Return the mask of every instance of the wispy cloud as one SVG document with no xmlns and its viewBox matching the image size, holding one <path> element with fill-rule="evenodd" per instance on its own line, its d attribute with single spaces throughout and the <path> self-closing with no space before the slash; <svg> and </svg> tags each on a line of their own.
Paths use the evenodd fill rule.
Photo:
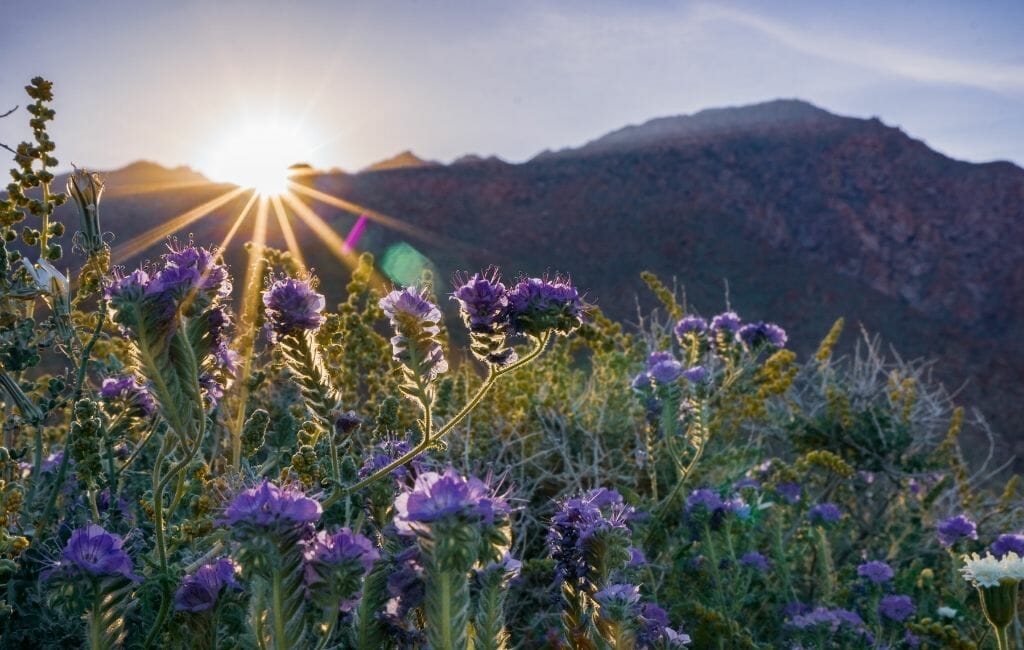
<svg viewBox="0 0 1024 650">
<path fill-rule="evenodd" d="M 690 19 L 702 22 L 725 22 L 753 30 L 793 50 L 824 59 L 869 69 L 873 71 L 927 83 L 953 84 L 1003 93 L 1018 93 L 1024 91 L 1024 64 L 1008 65 L 938 56 L 880 43 L 831 34 L 813 33 L 795 28 L 788 24 L 736 9 L 703 4 L 693 7 Z"/>
</svg>

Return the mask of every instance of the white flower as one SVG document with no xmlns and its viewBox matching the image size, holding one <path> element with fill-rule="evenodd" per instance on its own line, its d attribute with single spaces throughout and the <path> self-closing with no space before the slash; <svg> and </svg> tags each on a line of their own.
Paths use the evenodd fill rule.
<svg viewBox="0 0 1024 650">
<path fill-rule="evenodd" d="M 976 553 L 963 556 L 964 565 L 961 569 L 964 578 L 970 582 L 976 587 L 997 587 L 1003 579 L 1018 582 L 1024 579 L 1024 559 L 1012 552 L 1008 553 L 1001 559 L 996 558 L 988 551 L 985 556 L 981 557 Z"/>
<path fill-rule="evenodd" d="M 65 295 L 68 290 L 68 281 L 66 277 L 51 264 L 47 260 L 40 258 L 37 262 L 38 268 L 31 263 L 26 258 L 22 258 L 22 263 L 28 273 L 40 290 L 46 291 L 58 295 Z"/>
<path fill-rule="evenodd" d="M 937 610 L 937 615 L 941 618 L 945 618 L 954 619 L 957 614 L 957 610 L 953 608 L 946 606 L 940 606 Z"/>
</svg>

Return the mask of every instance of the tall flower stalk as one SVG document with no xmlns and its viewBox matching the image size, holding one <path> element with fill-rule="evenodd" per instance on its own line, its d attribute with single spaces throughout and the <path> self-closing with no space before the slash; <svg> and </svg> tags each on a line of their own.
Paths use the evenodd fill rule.
<svg viewBox="0 0 1024 650">
<path fill-rule="evenodd" d="M 403 364 L 403 392 L 417 403 L 422 413 L 421 424 L 422 438 L 413 448 L 384 467 L 346 489 L 349 494 L 387 476 L 396 468 L 407 463 L 453 430 L 472 412 L 501 378 L 538 359 L 555 335 L 568 336 L 582 325 L 585 307 L 578 292 L 567 279 L 530 278 L 522 280 L 509 290 L 500 282 L 497 271 L 493 269 L 463 281 L 452 296 L 459 302 L 464 322 L 470 327 L 473 354 L 487 366 L 487 374 L 476 392 L 457 413 L 437 429 L 433 422 L 434 380 L 448 368 L 439 339 L 441 314 L 437 306 L 429 301 L 425 290 L 411 287 L 393 291 L 379 302 L 394 328 L 395 336 L 391 339 L 394 359 Z M 520 356 L 511 347 L 511 339 L 517 336 L 526 338 L 532 348 Z"/>
<path fill-rule="evenodd" d="M 442 650 L 464 650 L 470 646 L 469 625 L 472 613 L 469 571 L 481 561 L 494 561 L 503 557 L 510 543 L 508 519 L 511 509 L 504 498 L 496 494 L 489 484 L 473 477 L 463 477 L 451 468 L 443 473 L 426 472 L 418 476 L 412 489 L 404 492 L 396 498 L 394 525 L 401 534 L 414 536 L 422 558 L 426 577 L 424 608 L 427 640 L 431 648 Z"/>
</svg>

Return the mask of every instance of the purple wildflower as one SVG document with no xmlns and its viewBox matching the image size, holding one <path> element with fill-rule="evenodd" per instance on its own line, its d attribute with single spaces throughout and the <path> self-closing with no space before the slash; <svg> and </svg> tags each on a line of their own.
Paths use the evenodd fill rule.
<svg viewBox="0 0 1024 650">
<path fill-rule="evenodd" d="M 629 559 L 626 564 L 627 568 L 634 568 L 641 567 L 647 564 L 647 559 L 642 549 L 632 546 L 628 548 L 629 554 Z"/>
<path fill-rule="evenodd" d="M 631 382 L 631 388 L 637 392 L 642 392 L 649 391 L 652 386 L 652 381 L 650 375 L 646 372 L 641 372 L 636 375 Z"/>
<path fill-rule="evenodd" d="M 1024 557 L 1024 534 L 1013 533 L 999 535 L 995 541 L 991 544 L 991 551 L 996 558 L 1000 559 L 1007 554 L 1011 552 L 1015 553 L 1019 556 Z"/>
<path fill-rule="evenodd" d="M 394 359 L 404 363 L 414 360 L 418 367 L 410 369 L 424 378 L 431 379 L 448 370 L 448 365 L 439 341 L 441 313 L 437 306 L 428 300 L 426 290 L 418 290 L 413 287 L 409 287 L 403 290 L 394 290 L 379 301 L 379 305 L 389 319 L 396 334 L 391 340 Z"/>
<path fill-rule="evenodd" d="M 396 459 L 409 452 L 412 447 L 407 441 L 390 439 L 379 444 L 365 461 L 359 472 L 360 478 L 365 478 L 382 469 Z M 422 470 L 422 462 L 417 458 L 413 458 L 410 462 L 394 469 L 391 474 L 398 480 L 403 480 L 407 477 L 409 472 L 408 468 L 412 469 L 415 474 L 419 474 Z"/>
<path fill-rule="evenodd" d="M 59 450 L 48 455 L 43 461 L 41 467 L 41 471 L 44 473 L 52 472 L 58 469 L 63 460 L 64 454 L 64 450 Z"/>
<path fill-rule="evenodd" d="M 738 331 L 737 336 L 750 348 L 756 348 L 766 344 L 775 348 L 784 348 L 788 339 L 785 331 L 777 325 L 770 323 L 758 322 L 742 326 Z"/>
<path fill-rule="evenodd" d="M 104 288 L 104 296 L 116 310 L 123 305 L 140 300 L 145 293 L 150 280 L 149 275 L 141 269 L 137 269 L 126 275 L 118 270 L 114 270 L 112 282 Z"/>
<path fill-rule="evenodd" d="M 471 349 L 476 356 L 482 360 L 501 365 L 513 362 L 516 357 L 514 350 L 508 344 L 509 322 L 508 297 L 505 285 L 500 280 L 498 270 L 492 267 L 485 272 L 476 274 L 469 278 L 456 276 L 455 281 L 458 286 L 453 295 L 453 299 L 459 302 L 464 323 L 471 333 Z"/>
<path fill-rule="evenodd" d="M 650 366 L 648 372 L 650 377 L 659 384 L 670 384 L 678 380 L 683 371 L 682 363 L 672 358 L 657 362 Z"/>
<path fill-rule="evenodd" d="M 182 270 L 175 275 L 182 277 L 194 274 L 196 287 L 217 297 L 224 298 L 230 294 L 232 287 L 227 269 L 224 265 L 218 264 L 216 252 L 205 248 L 192 245 L 179 246 L 172 244 L 168 253 L 163 256 L 165 267 Z"/>
<path fill-rule="evenodd" d="M 258 528 L 269 528 L 277 526 L 292 527 L 304 526 L 316 522 L 320 517 L 322 510 L 320 503 L 305 496 L 301 491 L 279 487 L 265 480 L 259 485 L 241 492 L 229 505 L 225 511 L 224 520 L 229 526 L 246 525 Z"/>
<path fill-rule="evenodd" d="M 808 513 L 808 519 L 811 523 L 819 525 L 824 525 L 838 522 L 843 514 L 840 509 L 835 503 L 825 502 L 813 506 Z"/>
<path fill-rule="evenodd" d="M 263 292 L 262 298 L 269 327 L 275 337 L 294 335 L 318 329 L 325 320 L 321 313 L 325 306 L 325 297 L 313 289 L 309 281 L 292 278 L 283 278 L 273 283 L 268 290 Z"/>
<path fill-rule="evenodd" d="M 711 320 L 710 329 L 716 333 L 724 333 L 730 335 L 734 334 L 741 328 L 741 319 L 735 312 L 729 311 L 716 316 Z"/>
<path fill-rule="evenodd" d="M 708 373 L 705 367 L 701 365 L 697 365 L 687 369 L 682 372 L 682 376 L 689 382 L 697 384 L 702 383 L 708 379 Z"/>
<path fill-rule="evenodd" d="M 156 410 L 155 400 L 149 390 L 133 376 L 121 376 L 117 377 L 109 377 L 103 380 L 100 390 L 100 398 L 106 402 L 117 402 L 135 415 L 147 417 L 153 414 Z"/>
<path fill-rule="evenodd" d="M 515 332 L 537 337 L 552 329 L 562 335 L 568 335 L 582 325 L 583 320 L 584 306 L 577 289 L 571 285 L 570 281 L 557 276 L 552 280 L 537 278 L 522 279 L 508 294 L 511 326 Z"/>
<path fill-rule="evenodd" d="M 624 503 L 620 493 L 602 488 L 597 488 L 581 496 L 566 499 L 560 502 L 558 511 L 553 515 L 547 538 L 549 551 L 556 564 L 556 573 L 559 579 L 575 584 L 587 575 L 589 565 L 587 557 L 588 550 L 594 542 L 600 542 L 607 551 L 609 539 L 616 538 L 621 545 L 621 560 L 624 564 L 630 560 L 629 545 L 630 532 L 626 522 L 634 513 L 633 509 Z"/>
<path fill-rule="evenodd" d="M 593 597 L 595 601 L 606 607 L 613 606 L 627 607 L 632 606 L 638 603 L 640 598 L 639 587 L 631 584 L 613 584 L 595 593 Z"/>
<path fill-rule="evenodd" d="M 976 524 L 966 516 L 961 514 L 946 519 L 940 522 L 937 527 L 937 535 L 941 544 L 947 548 L 954 546 L 957 542 L 963 539 L 978 540 Z"/>
<path fill-rule="evenodd" d="M 497 269 L 492 267 L 483 273 L 478 273 L 469 278 L 455 278 L 459 285 L 453 294 L 453 299 L 459 302 L 462 315 L 466 325 L 472 332 L 490 332 L 507 317 L 508 299 L 505 285 L 501 282 Z"/>
<path fill-rule="evenodd" d="M 670 627 L 667 612 L 656 604 L 647 603 L 641 606 L 639 616 L 639 628 L 637 632 L 637 639 L 638 647 L 645 648 L 653 647 L 660 641 L 666 641 L 670 647 L 684 646 L 692 641 L 689 636 Z"/>
<path fill-rule="evenodd" d="M 184 297 L 200 283 L 201 273 L 195 268 L 169 265 L 154 274 L 145 288 L 145 296 L 150 297 L 170 297 L 176 300 Z"/>
<path fill-rule="evenodd" d="M 424 472 L 417 477 L 413 488 L 400 494 L 395 500 L 395 526 L 401 534 L 413 534 L 438 521 L 452 519 L 480 521 L 490 526 L 496 517 L 508 515 L 512 509 L 503 497 L 494 493 L 494 489 L 484 481 L 474 477 L 463 477 L 452 468 L 448 468 L 444 473 Z"/>
<path fill-rule="evenodd" d="M 43 572 L 42 578 L 46 580 L 59 576 L 70 578 L 81 577 L 93 578 L 112 577 L 119 577 L 135 582 L 142 580 L 132 572 L 132 560 L 122 548 L 123 541 L 120 536 L 108 532 L 100 526 L 90 524 L 73 531 L 62 552 L 61 559 L 52 567 Z"/>
<path fill-rule="evenodd" d="M 326 565 L 333 566 L 349 562 L 358 564 L 363 574 L 368 573 L 381 555 L 370 540 L 364 536 L 353 532 L 347 528 L 343 528 L 332 535 L 324 531 L 320 531 L 308 544 L 306 550 L 306 562 L 316 565 Z"/>
<path fill-rule="evenodd" d="M 818 607 L 808 612 L 791 616 L 787 626 L 801 630 L 823 627 L 834 633 L 844 626 L 853 628 L 858 630 L 864 627 L 863 619 L 854 612 L 839 608 L 830 609 L 823 607 Z"/>
<path fill-rule="evenodd" d="M 205 564 L 193 574 L 184 577 L 174 597 L 174 607 L 176 611 L 185 611 L 193 613 L 198 613 L 212 609 L 223 592 L 228 589 L 241 590 L 242 586 L 235 580 L 240 568 L 231 558 L 223 557 L 212 563 Z"/>
<path fill-rule="evenodd" d="M 775 491 L 790 504 L 795 504 L 802 498 L 802 489 L 798 482 L 784 482 L 779 484 L 775 487 Z"/>
<path fill-rule="evenodd" d="M 694 490 L 687 498 L 686 503 L 686 511 L 687 515 L 691 515 L 696 512 L 705 512 L 709 514 L 713 514 L 726 509 L 725 504 L 717 492 L 706 488 Z"/>
<path fill-rule="evenodd" d="M 857 574 L 875 584 L 881 585 L 891 580 L 894 575 L 893 569 L 884 561 L 871 561 L 861 564 L 857 568 Z"/>
<path fill-rule="evenodd" d="M 686 316 L 677 322 L 674 328 L 674 332 L 679 339 L 683 339 L 688 334 L 699 335 L 705 333 L 708 328 L 708 324 L 705 319 L 695 316 Z"/>
<path fill-rule="evenodd" d="M 903 622 L 912 616 L 916 612 L 916 608 L 911 597 L 906 595 L 899 595 L 891 594 L 883 597 L 878 606 L 878 612 L 881 617 L 896 622 Z"/>
<path fill-rule="evenodd" d="M 739 560 L 740 565 L 753 569 L 758 572 L 762 573 L 767 572 L 770 568 L 770 561 L 762 554 L 756 551 L 751 551 L 744 554 Z"/>
</svg>

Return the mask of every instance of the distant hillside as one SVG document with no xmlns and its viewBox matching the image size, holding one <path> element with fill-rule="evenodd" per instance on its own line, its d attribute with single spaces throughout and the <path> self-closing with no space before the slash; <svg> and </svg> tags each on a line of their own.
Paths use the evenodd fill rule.
<svg viewBox="0 0 1024 650">
<path fill-rule="evenodd" d="M 303 180 L 319 190 L 365 205 L 433 235 L 425 240 L 371 223 L 358 245 L 379 253 L 405 240 L 433 261 L 444 280 L 457 268 L 472 269 L 498 262 L 511 272 L 568 271 L 612 317 L 633 319 L 637 293 L 648 307 L 652 305 L 637 275 L 646 268 L 684 284 L 689 303 L 706 315 L 724 307 L 726 280 L 731 302 L 745 317 L 777 320 L 790 330 L 800 352 L 808 353 L 839 315 L 882 335 L 906 356 L 940 358 L 936 376 L 954 390 L 963 386 L 962 403 L 979 405 L 1024 450 L 1024 437 L 1016 429 L 1024 410 L 1024 170 L 1008 163 L 972 164 L 952 160 L 880 121 L 838 117 L 802 101 L 784 100 L 655 120 L 613 132 L 575 149 L 543 154 L 520 166 L 471 158 L 448 166 L 396 165 L 353 174 L 324 174 Z M 197 187 L 170 192 L 112 195 L 104 208 L 105 225 L 123 240 L 224 191 L 223 187 Z M 344 270 L 302 223 L 296 223 L 296 234 L 332 298 L 339 300 Z M 219 241 L 244 201 L 243 197 L 189 227 L 199 241 Z M 343 237 L 356 217 L 318 203 L 310 203 Z M 270 242 L 285 245 L 274 219 L 270 219 Z M 236 268 L 245 262 L 238 254 L 230 257 Z M 845 338 L 854 341 L 855 325 Z"/>
<path fill-rule="evenodd" d="M 382 171 L 409 168 L 432 167 L 440 166 L 440 163 L 433 161 L 428 161 L 420 158 L 410 151 L 406 150 L 394 156 L 372 164 L 366 167 L 363 171 Z"/>
</svg>

